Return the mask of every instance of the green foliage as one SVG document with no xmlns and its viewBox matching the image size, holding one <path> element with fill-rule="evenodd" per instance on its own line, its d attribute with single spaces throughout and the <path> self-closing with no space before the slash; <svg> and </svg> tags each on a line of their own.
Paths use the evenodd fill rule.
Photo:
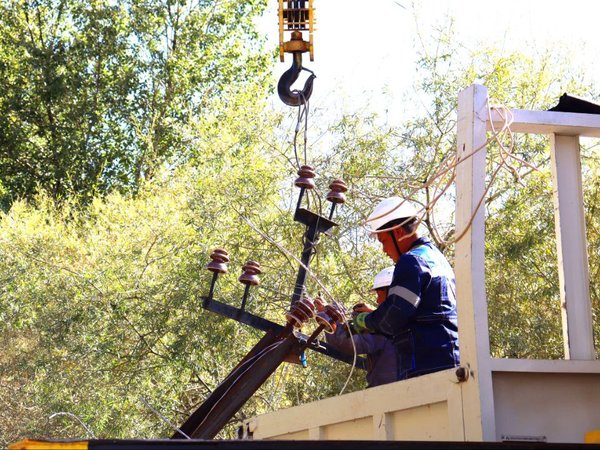
<svg viewBox="0 0 600 450">
<path fill-rule="evenodd" d="M 51 414 L 63 411 L 78 415 L 100 437 L 166 437 L 173 432 L 145 405 L 145 401 L 175 423 L 181 423 L 258 340 L 262 334 L 202 310 L 199 297 L 207 293 L 211 276 L 204 268 L 211 250 L 220 245 L 231 253 L 230 273 L 219 279 L 214 297 L 237 306 L 244 288 L 235 280 L 246 260 L 258 260 L 264 269 L 261 286 L 252 289 L 247 309 L 281 324 L 292 293 L 302 246 L 302 227 L 291 219 L 296 197 L 292 146 L 278 134 L 291 117 L 274 116 L 263 109 L 267 68 L 264 57 L 245 40 L 253 35 L 250 18 L 262 9 L 262 2 L 223 2 L 213 9 L 206 4 L 128 2 L 3 3 L 0 25 L 0 76 L 7 89 L 0 94 L 0 170 L 0 196 L 5 213 L 0 216 L 0 334 L 4 351 L 0 355 L 0 444 L 31 436 L 78 437 L 85 431 L 74 420 Z M 381 125 L 377 116 L 350 115 L 318 131 L 319 117 L 311 117 L 311 135 L 328 135 L 327 151 L 309 151 L 308 161 L 318 169 L 317 188 L 309 197 L 311 208 L 326 215 L 329 204 L 322 199 L 332 178 L 342 177 L 349 186 L 348 202 L 335 211 L 340 227 L 318 244 L 306 289 L 350 306 L 358 301 L 372 301 L 367 291 L 375 273 L 389 263 L 361 227 L 375 200 L 396 193 L 426 205 L 437 193 L 431 177 L 455 150 L 455 113 L 457 92 L 476 80 L 487 85 L 493 97 L 511 107 L 548 108 L 563 90 L 585 95 L 586 87 L 568 71 L 565 60 L 549 52 L 536 59 L 483 48 L 467 55 L 446 27 L 423 45 L 417 94 L 424 109 L 399 126 Z M 515 162 L 496 178 L 487 203 L 486 269 L 492 352 L 497 357 L 561 358 L 562 344 L 546 140 L 518 136 L 513 153 L 540 170 Z M 347 379 L 350 367 L 309 352 L 309 369 L 284 364 L 233 420 L 338 394 Z M 598 291 L 600 179 L 598 160 L 592 147 L 584 151 L 593 309 L 600 308 Z M 451 258 L 454 247 L 444 241 L 453 235 L 452 188 L 424 220 L 430 234 Z M 356 370 L 347 391 L 363 388 L 365 376 Z M 489 148 L 490 166 L 497 160 L 498 146 Z M 233 436 L 233 422 L 221 436 Z"/>
<path fill-rule="evenodd" d="M 263 264 L 262 286 L 252 289 L 248 310 L 281 323 L 289 301 L 298 265 L 287 253 L 283 253 L 261 237 L 263 232 L 294 255 L 300 255 L 302 226 L 292 221 L 290 206 L 282 206 L 281 193 L 290 184 L 289 170 L 281 165 L 281 159 L 263 151 L 262 144 L 249 132 L 254 128 L 268 130 L 267 120 L 244 122 L 241 104 L 220 117 L 219 131 L 205 137 L 211 151 L 201 165 L 190 164 L 175 172 L 165 171 L 143 186 L 134 198 L 116 192 L 93 201 L 86 209 L 68 202 L 57 207 L 49 196 L 37 196 L 33 204 L 18 200 L 0 220 L 0 333 L 10 350 L 0 358 L 0 397 L 15 415 L 0 421 L 0 432 L 4 443 L 32 435 L 75 437 L 85 434 L 76 421 L 65 416 L 48 417 L 60 411 L 76 414 L 100 437 L 165 437 L 173 432 L 145 406 L 144 400 L 176 423 L 181 423 L 259 339 L 261 333 L 203 311 L 198 297 L 207 293 L 211 274 L 204 270 L 211 250 L 220 245 L 231 253 L 230 275 L 220 277 L 215 295 L 218 299 L 237 306 L 243 289 L 236 279 L 244 262 L 252 258 Z M 344 384 L 350 367 L 309 353 L 310 370 L 284 366 L 248 403 L 235 419 L 332 395 Z M 346 273 L 329 251 L 344 252 L 336 243 L 320 251 L 312 267 L 332 295 L 351 304 L 354 285 L 364 292 L 373 273 L 348 256 L 339 259 L 355 264 Z M 364 387 L 364 376 L 356 372 L 349 389 Z M 310 280 L 311 292 L 317 289 L 315 280 Z M 350 272 L 361 265 L 359 277 Z"/>
<path fill-rule="evenodd" d="M 563 354 L 554 221 L 550 181 L 549 146 L 546 136 L 514 135 L 514 143 L 503 143 L 513 154 L 495 179 L 488 176 L 487 183 L 492 183 L 486 201 L 486 290 L 488 298 L 491 347 L 493 355 L 500 357 L 561 358 Z M 421 36 L 422 47 L 418 88 L 425 113 L 408 122 L 402 130 L 401 144 L 413 150 L 410 154 L 411 162 L 398 171 L 403 177 L 399 190 L 411 185 L 416 187 L 415 198 L 426 204 L 439 193 L 440 181 L 428 184 L 442 162 L 454 157 L 456 144 L 455 140 L 457 93 L 471 83 L 480 83 L 488 88 L 491 104 L 514 108 L 543 110 L 555 105 L 563 92 L 592 98 L 593 89 L 585 81 L 585 74 L 578 72 L 570 62 L 569 54 L 557 49 L 547 50 L 533 57 L 517 52 L 503 52 L 483 46 L 474 51 L 467 50 L 453 38 L 453 26 L 451 20 L 428 39 Z M 454 233 L 454 215 L 448 212 L 448 204 L 454 204 L 454 190 L 449 189 L 438 204 L 426 214 L 425 223 L 431 235 L 449 256 L 453 254 L 453 246 L 445 243 Z M 502 160 L 499 145 L 494 142 L 488 146 L 488 175 L 492 173 Z M 588 211 L 593 211 L 595 198 L 588 206 Z M 588 235 L 592 249 L 593 237 L 591 231 Z M 590 258 L 590 267 L 594 267 L 594 261 Z"/>
<path fill-rule="evenodd" d="M 219 243 L 234 245 L 238 259 L 232 266 L 234 274 L 248 256 L 249 248 L 262 247 L 256 239 L 244 240 L 249 231 L 231 212 L 223 218 L 224 191 L 220 194 L 221 203 L 214 201 L 219 185 L 214 177 L 195 177 L 179 172 L 177 179 L 145 190 L 134 200 L 113 193 L 104 201 L 95 201 L 86 212 L 68 208 L 56 210 L 49 199 L 39 198 L 37 208 L 18 201 L 2 220 L 1 254 L 2 258 L 2 334 L 19 345 L 3 358 L 3 374 L 11 374 L 8 381 L 27 379 L 29 395 L 20 397 L 39 407 L 46 418 L 53 412 L 69 410 L 91 424 L 100 436 L 152 436 L 164 431 L 160 422 L 145 409 L 138 398 L 141 394 L 159 409 L 190 408 L 226 375 L 257 335 L 228 321 L 203 314 L 198 299 L 208 286 L 209 274 L 203 270 L 210 250 Z M 39 416 L 24 415 L 21 419 L 32 429 L 31 421 L 37 422 L 38 430 L 52 435 L 58 428 L 61 419 L 56 419 L 44 428 Z M 218 295 L 227 299 L 240 295 L 234 280 L 227 280 L 220 284 Z M 220 182 L 235 184 L 239 172 L 234 168 L 219 173 Z M 214 203 L 203 205 L 202 214 L 197 214 L 192 202 L 201 201 L 208 192 Z M 23 432 L 21 427 L 1 432 L 9 438 L 9 432 Z M 71 427 L 60 431 L 69 434 L 80 431 Z"/>
<path fill-rule="evenodd" d="M 594 331 L 594 342 L 596 350 L 596 358 L 600 358 L 600 242 L 600 222 L 598 216 L 598 212 L 600 208 L 600 159 L 597 152 L 598 140 L 596 139 L 590 146 L 587 142 L 582 149 L 582 163 L 584 198 L 584 205 L 586 213 L 586 228 L 588 243 L 588 253 L 590 273 L 590 296 L 592 309 L 594 313 L 593 321 Z"/>
<path fill-rule="evenodd" d="M 197 136 L 188 134 L 199 116 L 218 115 L 233 96 L 259 92 L 258 99 L 264 98 L 271 59 L 262 50 L 262 41 L 253 29 L 252 19 L 262 12 L 265 1 L 220 2 L 216 5 L 207 2 L 167 1 L 84 2 L 76 0 L 31 2 L 12 0 L 0 5 L 0 169 L 0 180 L 6 190 L 0 198 L 5 205 L 19 198 L 30 198 L 43 189 L 55 199 L 78 197 L 85 202 L 114 189 L 133 192 L 165 163 L 173 164 L 191 158 L 195 153 L 193 141 Z"/>
<path fill-rule="evenodd" d="M 490 314 L 490 345 L 492 353 L 495 357 L 557 359 L 563 358 L 563 349 L 557 263 L 551 181 L 546 169 L 543 173 L 536 173 L 528 176 L 525 186 L 518 186 L 509 198 L 497 209 L 490 207 L 486 224 L 488 228 L 486 246 L 487 295 Z"/>
</svg>

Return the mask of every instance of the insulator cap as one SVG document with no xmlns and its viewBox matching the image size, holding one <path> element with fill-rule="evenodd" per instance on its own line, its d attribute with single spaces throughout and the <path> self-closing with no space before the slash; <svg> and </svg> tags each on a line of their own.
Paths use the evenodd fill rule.
<svg viewBox="0 0 600 450">
<path fill-rule="evenodd" d="M 300 176 L 295 181 L 295 186 L 302 188 L 309 189 L 313 189 L 315 186 L 315 182 L 312 180 L 315 176 L 315 172 L 312 167 L 307 165 L 303 165 L 296 173 Z"/>
<path fill-rule="evenodd" d="M 313 302 L 309 297 L 303 297 L 297 301 L 290 307 L 290 311 L 285 314 L 286 320 L 294 326 L 294 327 L 299 328 L 306 322 L 312 318 L 315 314 L 315 306 Z"/>
<path fill-rule="evenodd" d="M 332 203 L 341 204 L 345 203 L 346 199 L 344 193 L 348 190 L 346 185 L 343 180 L 339 179 L 335 179 L 328 187 L 332 190 L 327 194 L 326 199 Z"/>
<path fill-rule="evenodd" d="M 242 267 L 243 273 L 239 278 L 239 282 L 243 283 L 243 284 L 255 286 L 260 284 L 260 278 L 257 276 L 263 272 L 260 269 L 260 264 L 255 261 L 249 261 Z"/>
<path fill-rule="evenodd" d="M 327 304 L 326 303 L 319 294 L 318 296 L 314 298 L 314 302 L 316 310 L 319 312 L 320 312 L 324 311 Z"/>
<path fill-rule="evenodd" d="M 323 327 L 324 331 L 329 334 L 334 333 L 336 329 L 336 321 L 325 312 L 320 312 L 316 315 L 315 319 L 318 324 Z"/>
<path fill-rule="evenodd" d="M 342 322 L 344 318 L 344 316 L 342 312 L 336 305 L 329 304 L 325 306 L 325 313 L 329 316 L 335 321 L 338 322 Z"/>
<path fill-rule="evenodd" d="M 230 260 L 227 251 L 220 248 L 216 248 L 210 256 L 212 261 L 208 263 L 206 269 L 212 272 L 217 273 L 223 274 L 228 272 L 227 264 Z"/>
</svg>

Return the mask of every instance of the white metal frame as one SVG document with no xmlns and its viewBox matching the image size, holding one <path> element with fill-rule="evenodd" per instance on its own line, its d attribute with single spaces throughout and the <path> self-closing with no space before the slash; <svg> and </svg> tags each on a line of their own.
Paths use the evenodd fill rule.
<svg viewBox="0 0 600 450">
<path fill-rule="evenodd" d="M 456 188 L 457 192 L 456 225 L 458 235 L 472 222 L 464 237 L 456 245 L 455 269 L 456 273 L 461 355 L 461 363 L 470 368 L 472 379 L 463 386 L 464 405 L 471 405 L 465 409 L 465 440 L 497 441 L 494 387 L 494 372 L 503 372 L 600 374 L 600 361 L 596 361 L 592 331 L 592 313 L 589 295 L 589 273 L 583 202 L 579 136 L 600 137 L 600 116 L 596 115 L 543 111 L 512 110 L 513 119 L 511 130 L 515 132 L 547 134 L 551 136 L 551 156 L 559 272 L 565 348 L 565 360 L 555 361 L 496 359 L 490 357 L 488 318 L 485 284 L 484 262 L 485 226 L 484 207 L 477 207 L 485 191 L 487 131 L 492 127 L 489 118 L 487 89 L 480 85 L 473 85 L 459 93 L 458 112 L 457 152 L 462 161 L 457 168 Z M 495 129 L 501 128 L 505 120 L 497 113 L 492 113 L 492 121 Z"/>
</svg>

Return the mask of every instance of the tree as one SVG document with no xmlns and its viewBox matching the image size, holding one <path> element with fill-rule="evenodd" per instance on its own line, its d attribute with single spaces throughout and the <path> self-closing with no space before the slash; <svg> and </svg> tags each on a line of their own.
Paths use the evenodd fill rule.
<svg viewBox="0 0 600 450">
<path fill-rule="evenodd" d="M 488 182 L 490 189 L 486 199 L 486 289 L 488 297 L 491 349 L 494 357 L 562 358 L 562 335 L 560 325 L 560 309 L 549 160 L 549 145 L 546 136 L 515 135 L 513 145 L 506 141 L 501 148 L 489 135 L 491 142 L 488 149 Z M 545 110 L 554 105 L 563 92 L 590 97 L 593 90 L 584 75 L 575 70 L 569 62 L 569 57 L 556 50 L 547 50 L 535 58 L 516 52 L 503 53 L 483 46 L 471 53 L 454 40 L 450 21 L 431 41 L 425 39 L 419 66 L 423 72 L 418 87 L 426 113 L 405 125 L 401 137 L 401 144 L 411 149 L 407 152 L 411 162 L 400 170 L 402 186 L 417 187 L 413 197 L 427 205 L 437 194 L 436 189 L 446 184 L 447 176 L 437 181 L 432 178 L 446 161 L 451 161 L 455 153 L 455 142 L 457 92 L 475 82 L 487 85 L 491 105 L 498 104 L 513 108 Z M 454 191 L 448 188 L 441 202 L 426 213 L 425 224 L 438 245 L 451 255 L 453 250 L 454 214 L 444 214 L 443 206 L 454 202 Z M 508 149 L 511 153 L 505 164 L 502 156 Z M 437 220 L 433 213 L 438 213 L 442 220 Z M 498 176 L 490 176 L 499 168 Z M 592 155 L 586 151 L 584 159 Z"/>
<path fill-rule="evenodd" d="M 293 118 L 269 115 L 258 101 L 264 84 L 249 82 L 236 96 L 224 91 L 212 99 L 204 114 L 183 117 L 169 136 L 173 143 L 181 136 L 185 151 L 171 158 L 172 166 L 152 169 L 153 175 L 139 184 L 135 196 L 116 191 L 104 196 L 90 194 L 88 207 L 65 200 L 59 207 L 51 196 L 37 195 L 34 202 L 18 201 L 0 217 L 0 334 L 5 351 L 0 356 L 0 399 L 8 412 L 0 412 L 0 434 L 5 443 L 27 436 L 80 437 L 83 433 L 77 423 L 62 416 L 47 419 L 58 411 L 72 412 L 90 425 L 98 437 L 165 437 L 173 431 L 150 411 L 144 401 L 178 424 L 201 402 L 258 339 L 261 333 L 202 311 L 199 298 L 207 292 L 210 274 L 203 270 L 209 253 L 218 245 L 231 252 L 230 274 L 219 279 L 215 297 L 238 306 L 242 288 L 236 280 L 243 263 L 254 258 L 264 267 L 261 287 L 253 288 L 247 309 L 280 323 L 289 303 L 298 266 L 290 255 L 300 255 L 302 227 L 291 220 L 298 193 L 292 187 L 296 169 L 290 136 L 282 140 L 276 129 Z M 310 197 L 311 208 L 327 213 L 327 205 L 322 199 L 332 178 L 342 177 L 350 187 L 347 204 L 338 208 L 334 219 L 340 224 L 331 238 L 322 238 L 311 266 L 320 283 L 310 276 L 306 288 L 312 296 L 324 286 L 331 297 L 349 306 L 366 297 L 373 275 L 389 261 L 368 240 L 362 225 L 375 199 L 399 193 L 425 205 L 434 197 L 435 173 L 454 153 L 456 92 L 476 80 L 484 82 L 495 97 L 512 107 L 545 108 L 561 93 L 574 77 L 559 75 L 562 62 L 549 53 L 545 64 L 519 54 L 504 55 L 488 48 L 465 57 L 471 64 L 461 65 L 454 60 L 461 48 L 443 28 L 435 38 L 437 52 L 423 51 L 418 101 L 426 107 L 411 120 L 396 126 L 381 123 L 376 115 L 349 115 L 321 131 L 318 118 L 311 118 L 311 138 L 328 132 L 330 148 L 320 152 L 315 142 L 310 141 L 308 161 L 318 169 L 317 188 Z M 557 289 L 549 274 L 556 270 L 552 257 L 552 217 L 548 203 L 547 144 L 542 140 L 520 137 L 513 153 L 540 170 L 516 162 L 498 175 L 485 207 L 488 215 L 487 287 L 490 303 L 491 345 L 495 356 L 560 357 L 560 333 L 556 325 Z M 349 367 L 309 353 L 309 369 L 285 364 L 251 400 L 235 419 L 337 394 L 346 382 Z M 586 154 L 586 205 L 590 243 L 597 249 L 598 163 L 591 148 Z M 454 248 L 443 240 L 453 236 L 452 213 L 439 220 L 426 215 L 425 226 L 450 257 Z M 348 390 L 364 387 L 362 374 L 355 372 Z M 590 252 L 591 267 L 597 267 L 598 252 Z M 453 193 L 450 188 L 444 198 L 452 210 Z M 499 149 L 493 146 L 489 151 L 492 165 Z M 591 290 L 595 309 L 599 307 L 596 289 Z M 233 423 L 222 435 L 232 436 Z"/>
<path fill-rule="evenodd" d="M 214 3 L 181 1 L 150 2 L 134 0 L 124 2 L 63 0 L 28 1 L 12 0 L 0 6 L 0 180 L 5 190 L 2 201 L 5 208 L 16 198 L 31 198 L 43 188 L 55 199 L 77 197 L 87 203 L 97 194 L 104 194 L 114 189 L 133 192 L 164 163 L 178 164 L 195 154 L 189 135 L 190 124 L 198 117 L 218 114 L 237 93 L 259 90 L 258 98 L 265 98 L 267 76 L 272 60 L 264 51 L 251 20 L 263 11 L 266 2 L 259 0 L 240 2 L 230 1 Z"/>
</svg>

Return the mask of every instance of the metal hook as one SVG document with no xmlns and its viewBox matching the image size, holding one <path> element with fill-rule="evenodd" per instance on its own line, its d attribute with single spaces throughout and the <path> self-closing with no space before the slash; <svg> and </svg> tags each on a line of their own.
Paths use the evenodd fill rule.
<svg viewBox="0 0 600 450">
<path fill-rule="evenodd" d="M 308 69 L 302 67 L 302 52 L 293 52 L 293 62 L 291 68 L 284 72 L 278 83 L 278 94 L 281 100 L 288 106 L 299 106 L 305 104 L 311 96 L 313 87 L 313 82 L 316 75 Z M 291 86 L 298 78 L 300 73 L 303 69 L 311 73 L 304 85 L 304 88 L 300 91 L 296 90 L 292 91 Z"/>
</svg>

